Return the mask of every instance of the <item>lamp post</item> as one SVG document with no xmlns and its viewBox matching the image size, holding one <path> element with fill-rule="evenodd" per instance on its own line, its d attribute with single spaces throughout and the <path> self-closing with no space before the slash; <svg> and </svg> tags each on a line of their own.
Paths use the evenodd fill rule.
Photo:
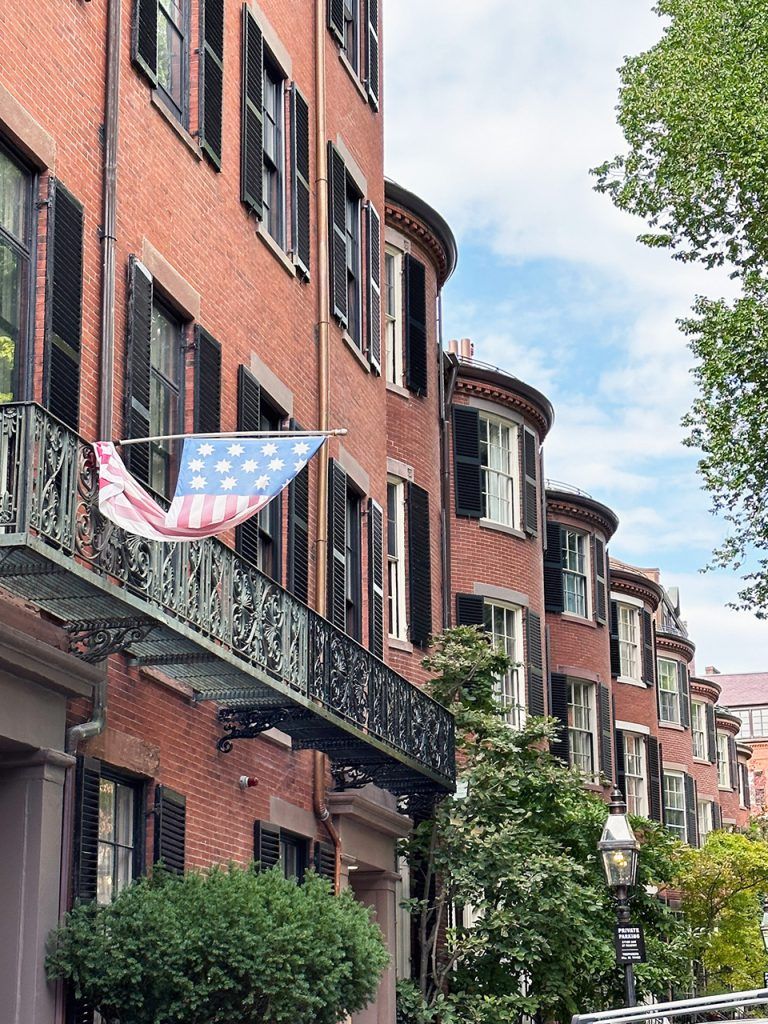
<svg viewBox="0 0 768 1024">
<path fill-rule="evenodd" d="M 619 928 L 630 923 L 629 890 L 635 884 L 637 871 L 639 844 L 633 832 L 626 815 L 626 804 L 619 789 L 614 788 L 608 816 L 598 845 L 608 886 L 612 891 L 617 904 L 617 917 Z M 635 984 L 633 963 L 624 961 L 626 1006 L 636 1006 Z"/>
<path fill-rule="evenodd" d="M 760 929 L 765 950 L 768 954 L 768 896 L 765 896 L 763 904 L 763 913 L 760 926 Z"/>
</svg>

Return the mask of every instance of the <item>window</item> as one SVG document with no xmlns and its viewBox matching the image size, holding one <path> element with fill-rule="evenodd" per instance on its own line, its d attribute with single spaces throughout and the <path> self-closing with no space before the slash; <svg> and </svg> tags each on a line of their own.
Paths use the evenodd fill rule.
<svg viewBox="0 0 768 1024">
<path fill-rule="evenodd" d="M 150 390 L 149 431 L 151 437 L 178 433 L 181 423 L 179 386 L 183 337 L 183 325 L 170 310 L 155 299 L 153 306 L 150 352 Z M 171 492 L 178 463 L 178 442 L 164 440 L 150 443 L 150 486 L 160 494 L 168 496 Z"/>
<path fill-rule="evenodd" d="M 344 51 L 351 66 L 357 72 L 360 66 L 360 48 L 359 44 L 360 36 L 359 7 L 359 0 L 344 0 Z"/>
<path fill-rule="evenodd" d="M 587 536 L 582 533 L 564 528 L 561 532 L 562 542 L 564 611 L 572 613 L 582 617 L 587 617 L 588 613 L 587 562 Z"/>
<path fill-rule="evenodd" d="M 726 733 L 717 731 L 717 758 L 718 787 L 722 789 L 731 789 L 730 768 L 730 755 L 728 737 Z"/>
<path fill-rule="evenodd" d="M 387 245 L 385 251 L 384 274 L 384 297 L 386 361 L 388 382 L 401 386 L 403 381 L 403 335 L 402 252 Z"/>
<path fill-rule="evenodd" d="M 709 833 L 713 830 L 713 825 L 712 802 L 707 800 L 699 800 L 697 803 L 697 816 L 700 845 L 703 846 Z"/>
<path fill-rule="evenodd" d="M 361 264 L 360 225 L 361 199 L 347 175 L 346 196 L 346 261 L 347 283 L 347 332 L 357 347 L 362 349 L 361 284 Z"/>
<path fill-rule="evenodd" d="M 706 710 L 705 704 L 694 700 L 691 704 L 691 724 L 692 732 L 693 754 L 695 758 L 707 760 L 707 733 Z"/>
<path fill-rule="evenodd" d="M 679 724 L 681 723 L 680 708 L 680 696 L 678 684 L 678 675 L 677 662 L 666 659 L 658 659 L 659 721 Z"/>
<path fill-rule="evenodd" d="M 187 116 L 187 62 L 189 27 L 188 0 L 158 0 L 157 25 L 157 87 L 163 99 L 180 121 L 186 124 Z"/>
<path fill-rule="evenodd" d="M 285 878 L 294 879 L 299 882 L 303 880 L 307 865 L 307 840 L 303 838 L 286 832 L 280 829 L 280 865 Z"/>
<path fill-rule="evenodd" d="M 746 764 L 741 763 L 737 765 L 738 777 L 739 803 L 740 808 L 744 809 L 750 806 L 749 791 L 749 772 Z"/>
<path fill-rule="evenodd" d="M 594 780 L 596 772 L 595 688 L 593 684 L 577 682 L 569 683 L 568 725 L 569 729 L 569 742 L 572 765 Z"/>
<path fill-rule="evenodd" d="M 0 146 L 0 402 L 20 400 L 19 371 L 21 354 L 26 340 L 31 291 L 30 272 L 30 246 L 32 230 L 32 177 Z"/>
<path fill-rule="evenodd" d="M 97 900 L 99 904 L 107 904 L 132 881 L 138 873 L 140 863 L 136 840 L 138 832 L 137 826 L 140 812 L 138 793 L 134 786 L 102 774 L 99 790 L 97 881 Z"/>
<path fill-rule="evenodd" d="M 663 776 L 664 784 L 664 799 L 665 821 L 667 828 L 678 836 L 684 843 L 687 837 L 686 824 L 686 812 L 684 780 L 682 774 L 665 771 Z"/>
<path fill-rule="evenodd" d="M 747 710 L 733 710 L 732 713 L 741 720 L 740 736 L 743 738 L 751 737 L 752 733 L 751 729 L 750 712 Z"/>
<path fill-rule="evenodd" d="M 282 499 L 279 495 L 269 502 L 256 516 L 258 527 L 258 544 L 257 565 L 263 572 L 279 582 L 282 574 L 281 546 L 282 524 Z M 281 430 L 283 415 L 268 404 L 262 390 L 260 406 L 260 431 L 273 431 Z"/>
<path fill-rule="evenodd" d="M 768 708 L 757 708 L 752 710 L 751 715 L 751 729 L 749 735 L 756 737 L 768 737 Z"/>
<path fill-rule="evenodd" d="M 359 496 L 348 487 L 346 497 L 346 633 L 359 642 L 361 636 L 362 613 L 361 599 L 361 501 Z"/>
<path fill-rule="evenodd" d="M 480 415 L 479 419 L 481 459 L 483 479 L 483 498 L 486 518 L 495 522 L 512 527 L 517 527 L 516 500 L 516 489 L 515 484 L 518 446 L 516 425 L 492 416 Z"/>
<path fill-rule="evenodd" d="M 639 612 L 637 608 L 628 605 L 618 604 L 618 626 L 620 661 L 620 676 L 635 680 L 640 679 Z"/>
<path fill-rule="evenodd" d="M 505 719 L 509 725 L 515 728 L 521 728 L 525 721 L 525 694 L 523 676 L 518 663 L 522 661 L 521 628 L 521 609 L 485 601 L 484 608 L 484 624 L 493 645 L 501 648 L 514 663 L 501 679 L 497 680 L 496 689 L 498 698 L 505 711 Z"/>
<path fill-rule="evenodd" d="M 285 242 L 284 188 L 284 77 L 269 58 L 265 49 L 263 73 L 263 226 L 282 248 Z"/>
<path fill-rule="evenodd" d="M 625 783 L 627 807 L 629 813 L 638 815 L 647 816 L 648 812 L 648 794 L 646 768 L 645 743 L 643 737 L 629 733 L 623 733 L 624 747 Z"/>
<path fill-rule="evenodd" d="M 388 630 L 389 636 L 403 640 L 407 637 L 405 586 L 406 586 L 405 565 L 404 516 L 404 485 L 402 481 L 389 479 L 387 486 L 387 546 L 388 568 Z"/>
</svg>

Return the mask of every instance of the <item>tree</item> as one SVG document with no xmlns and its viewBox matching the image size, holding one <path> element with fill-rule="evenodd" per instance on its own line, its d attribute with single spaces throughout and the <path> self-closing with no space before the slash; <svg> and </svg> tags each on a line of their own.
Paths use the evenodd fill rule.
<svg viewBox="0 0 768 1024">
<path fill-rule="evenodd" d="M 335 898 L 327 882 L 310 873 L 301 886 L 283 877 L 277 869 L 264 873 L 232 866 L 177 877 L 162 870 L 127 887 L 110 905 L 84 904 L 76 907 L 53 937 L 47 964 L 50 977 L 70 980 L 78 998 L 84 998 L 111 1024 L 321 1024 L 336 1024 L 371 1001 L 388 958 L 380 928 L 371 921 L 369 909 L 356 902 L 349 890 Z"/>
<path fill-rule="evenodd" d="M 763 987 L 763 973 L 766 968 L 766 959 L 759 927 L 762 911 L 762 897 L 768 890 L 768 843 L 757 834 L 747 835 L 717 831 L 710 834 L 703 849 L 686 849 L 681 856 L 677 882 L 683 894 L 683 911 L 692 928 L 693 941 L 692 954 L 704 967 L 708 990 L 719 992 L 730 990 L 740 991 Z"/>
<path fill-rule="evenodd" d="M 456 714 L 460 796 L 443 801 L 432 820 L 420 823 L 405 844 L 417 896 L 409 904 L 418 931 L 420 1012 L 412 991 L 401 996 L 401 1018 L 405 1024 L 430 1019 L 496 1024 L 520 1021 L 526 1015 L 568 1022 L 573 1011 L 611 1006 L 621 1000 L 621 983 L 613 946 L 615 911 L 606 889 L 596 847 L 607 812 L 601 800 L 584 790 L 582 777 L 549 754 L 548 743 L 555 729 L 551 720 L 531 719 L 520 732 L 509 728 L 494 697 L 494 680 L 510 668 L 509 659 L 472 627 L 460 627 L 446 631 L 425 663 L 435 676 L 431 691 Z M 634 918 L 645 925 L 650 962 L 637 970 L 640 994 L 666 995 L 671 984 L 688 980 L 687 929 L 658 901 L 645 892 L 647 882 L 660 886 L 671 877 L 679 844 L 656 824 L 638 819 L 638 833 L 643 844 L 640 876 L 633 903 Z M 449 908 L 459 905 L 472 920 L 471 927 L 449 921 Z"/>
<path fill-rule="evenodd" d="M 700 394 L 685 420 L 689 444 L 701 449 L 700 471 L 716 511 L 724 515 L 731 532 L 725 543 L 713 554 L 713 565 L 747 568 L 738 606 L 753 609 L 761 618 L 768 614 L 768 413 L 768 107 L 765 100 L 768 89 L 768 7 L 759 0 L 660 0 L 654 10 L 667 21 L 660 41 L 648 51 L 627 59 L 622 67 L 618 117 L 628 150 L 595 169 L 598 190 L 608 194 L 617 207 L 645 219 L 650 230 L 639 237 L 646 245 L 669 248 L 676 259 L 726 267 L 741 285 L 741 295 L 734 303 L 698 298 L 693 316 L 681 323 L 698 363 L 693 370 Z"/>
</svg>

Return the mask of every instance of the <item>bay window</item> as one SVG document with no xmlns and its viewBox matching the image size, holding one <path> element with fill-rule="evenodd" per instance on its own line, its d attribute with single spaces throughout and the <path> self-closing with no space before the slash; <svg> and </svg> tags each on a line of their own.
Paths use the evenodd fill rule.
<svg viewBox="0 0 768 1024">
<path fill-rule="evenodd" d="M 728 738 L 728 734 L 720 731 L 717 731 L 717 761 L 718 787 L 722 789 L 731 789 L 730 768 L 730 755 Z"/>
<path fill-rule="evenodd" d="M 687 839 L 685 789 L 684 778 L 681 773 L 664 771 L 663 777 L 664 787 L 664 809 L 665 823 L 668 829 L 680 838 L 684 843 Z"/>
<path fill-rule="evenodd" d="M 640 637 L 639 610 L 635 607 L 622 604 L 617 604 L 620 665 L 620 676 L 635 680 L 640 680 Z"/>
<path fill-rule="evenodd" d="M 588 600 L 587 551 L 587 536 L 580 532 L 563 528 L 562 535 L 563 577 L 564 611 L 583 617 L 587 617 L 589 604 Z"/>
<path fill-rule="evenodd" d="M 667 659 L 659 658 L 657 664 L 659 700 L 659 717 L 661 722 L 680 724 L 681 720 L 680 695 L 678 683 L 678 673 L 677 662 Z"/>
<path fill-rule="evenodd" d="M 507 723 L 514 728 L 521 728 L 525 721 L 525 699 L 524 676 L 519 664 L 522 660 L 521 626 L 522 614 L 521 609 L 486 601 L 484 605 L 484 624 L 492 644 L 502 649 L 509 657 L 513 663 L 506 673 L 497 681 L 496 688 L 498 698 L 504 710 Z"/>
<path fill-rule="evenodd" d="M 626 799 L 628 813 L 647 817 L 648 811 L 648 787 L 646 766 L 645 742 L 643 736 L 623 732 Z"/>
<path fill-rule="evenodd" d="M 691 706 L 691 722 L 692 734 L 693 754 L 696 759 L 707 760 L 707 734 L 706 707 L 704 703 L 697 701 L 692 701 Z"/>
<path fill-rule="evenodd" d="M 596 719 L 595 688 L 594 684 L 574 681 L 569 684 L 568 721 L 569 746 L 572 765 L 584 773 L 590 780 L 594 780 L 597 768 L 596 757 Z"/>
</svg>

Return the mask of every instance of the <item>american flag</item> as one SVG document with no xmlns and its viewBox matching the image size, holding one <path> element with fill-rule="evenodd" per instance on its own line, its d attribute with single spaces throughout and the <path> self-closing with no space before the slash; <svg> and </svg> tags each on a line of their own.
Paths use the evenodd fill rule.
<svg viewBox="0 0 768 1024">
<path fill-rule="evenodd" d="M 113 442 L 96 442 L 94 446 L 99 472 L 99 509 L 103 515 L 130 533 L 156 540 L 202 539 L 236 527 L 265 507 L 304 467 L 325 441 L 325 435 L 298 436 L 287 434 L 265 438 L 212 438 L 193 436 L 184 438 L 180 469 L 174 497 L 168 510 L 160 508 L 149 493 L 131 476 Z"/>
</svg>

